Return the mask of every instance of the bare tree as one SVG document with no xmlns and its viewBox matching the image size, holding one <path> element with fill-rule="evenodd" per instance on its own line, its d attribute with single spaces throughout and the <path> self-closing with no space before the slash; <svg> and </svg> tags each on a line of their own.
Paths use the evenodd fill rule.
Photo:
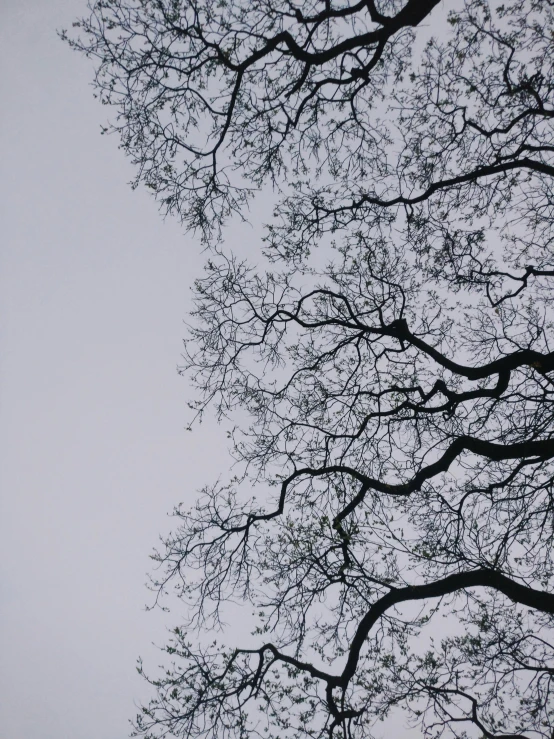
<svg viewBox="0 0 554 739">
<path fill-rule="evenodd" d="M 552 306 L 554 195 L 554 3 L 532 0 L 492 7 L 482 0 L 437 1 L 107 0 L 96 2 L 70 43 L 97 60 L 97 94 L 119 112 L 113 128 L 138 167 L 137 180 L 153 188 L 164 207 L 204 234 L 214 250 L 205 275 L 196 284 L 197 307 L 187 346 L 185 370 L 199 389 L 196 413 L 212 408 L 222 418 L 246 411 L 252 420 L 229 434 L 238 472 L 234 480 L 206 488 L 193 511 L 176 508 L 177 527 L 157 556 L 162 575 L 153 585 L 162 594 L 171 586 L 190 607 L 190 621 L 166 647 L 172 663 L 153 683 L 156 696 L 137 719 L 136 732 L 151 737 L 368 737 L 374 723 L 402 707 L 417 730 L 427 737 L 554 738 L 553 545 L 554 522 L 553 341 Z M 275 219 L 268 225 L 265 254 L 273 263 L 271 272 L 236 260 L 217 242 L 220 227 L 268 182 L 278 197 Z M 207 630 L 219 624 L 229 601 L 253 604 L 257 625 L 250 644 L 240 647 L 190 642 L 190 628 Z"/>
</svg>

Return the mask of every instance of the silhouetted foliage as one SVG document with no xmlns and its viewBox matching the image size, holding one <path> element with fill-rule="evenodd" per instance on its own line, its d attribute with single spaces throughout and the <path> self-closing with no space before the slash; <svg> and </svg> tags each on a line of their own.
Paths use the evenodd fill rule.
<svg viewBox="0 0 554 739">
<path fill-rule="evenodd" d="M 204 277 L 196 283 L 196 308 L 187 346 L 185 371 L 199 390 L 196 414 L 213 408 L 219 417 L 250 417 L 230 434 L 237 476 L 207 488 L 192 511 L 176 508 L 177 527 L 156 556 L 162 574 L 154 585 L 161 595 L 172 585 L 189 609 L 189 619 L 166 648 L 171 663 L 153 683 L 156 695 L 137 720 L 136 733 L 150 737 L 370 737 L 374 723 L 404 708 L 415 735 L 502 738 L 554 737 L 553 547 L 554 519 L 553 339 L 552 304 L 554 197 L 554 4 L 549 0 L 528 0 L 503 6 L 478 0 L 324 0 L 103 0 L 93 4 L 69 43 L 97 60 L 95 86 L 102 101 L 118 109 L 114 129 L 137 166 L 137 180 L 153 189 L 164 208 L 201 233 L 213 252 Z M 259 188 L 272 184 L 276 199 L 275 217 L 267 227 L 264 253 L 273 263 L 270 271 L 235 259 L 220 242 L 221 228 L 233 211 L 241 215 Z M 256 628 L 247 645 L 206 644 L 193 629 L 214 629 L 233 601 L 254 605 Z"/>
</svg>

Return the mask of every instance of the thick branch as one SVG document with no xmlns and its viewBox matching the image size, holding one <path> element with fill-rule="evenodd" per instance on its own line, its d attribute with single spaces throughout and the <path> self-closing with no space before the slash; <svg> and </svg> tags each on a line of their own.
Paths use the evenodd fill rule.
<svg viewBox="0 0 554 739">
<path fill-rule="evenodd" d="M 554 594 L 534 589 L 520 583 L 494 570 L 481 569 L 469 572 L 456 573 L 430 583 L 393 589 L 373 604 L 362 619 L 353 638 L 345 667 L 340 675 L 334 675 L 323 671 L 308 663 L 282 653 L 275 645 L 268 643 L 256 650 L 237 650 L 245 654 L 269 651 L 275 658 L 325 682 L 330 686 L 345 689 L 354 675 L 359 661 L 361 650 L 372 628 L 383 615 L 392 608 L 403 603 L 442 597 L 463 590 L 476 587 L 487 587 L 502 593 L 512 601 L 547 614 L 554 614 Z"/>
<path fill-rule="evenodd" d="M 355 672 L 359 659 L 361 649 L 375 623 L 391 608 L 401 603 L 440 597 L 465 589 L 475 587 L 487 587 L 501 592 L 514 602 L 545 613 L 554 614 L 554 594 L 537 590 L 521 584 L 494 570 L 476 570 L 478 571 L 457 573 L 428 584 L 406 587 L 392 590 L 371 606 L 359 625 L 351 645 L 346 665 L 338 681 L 343 688 L 347 686 Z"/>
<path fill-rule="evenodd" d="M 295 59 L 313 66 L 319 66 L 331 61 L 342 54 L 361 48 L 384 44 L 393 35 L 403 28 L 417 26 L 434 8 L 440 0 L 408 0 L 407 4 L 395 17 L 386 19 L 386 23 L 379 29 L 348 38 L 327 49 L 317 52 L 310 52 L 300 46 L 289 31 L 282 31 L 266 42 L 266 44 L 252 54 L 240 64 L 233 64 L 226 55 L 221 54 L 220 58 L 228 68 L 237 71 L 244 71 L 258 61 L 277 49 L 279 45 L 284 44 Z M 380 22 L 385 21 L 385 17 L 380 15 Z"/>
<path fill-rule="evenodd" d="M 503 174 L 513 170 L 526 169 L 554 177 L 554 166 L 532 159 L 525 157 L 514 161 L 480 167 L 459 175 L 434 182 L 425 190 L 418 195 L 414 196 L 399 195 L 388 200 L 366 194 L 349 205 L 326 209 L 319 204 L 317 209 L 325 211 L 329 214 L 337 214 L 344 211 L 355 210 L 366 204 L 374 205 L 382 207 L 389 207 L 399 205 L 415 205 L 427 200 L 438 191 L 450 189 L 466 183 L 476 181 L 482 178 Z"/>
</svg>

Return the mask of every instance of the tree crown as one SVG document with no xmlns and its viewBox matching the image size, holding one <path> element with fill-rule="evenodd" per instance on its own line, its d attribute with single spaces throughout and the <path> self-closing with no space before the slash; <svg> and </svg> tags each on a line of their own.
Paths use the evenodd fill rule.
<svg viewBox="0 0 554 739">
<path fill-rule="evenodd" d="M 257 625 L 250 646 L 194 645 L 182 626 L 166 649 L 175 662 L 153 683 L 156 695 L 137 720 L 137 733 L 150 737 L 367 737 L 374 723 L 402 707 L 425 737 L 553 737 L 552 671 L 554 477 L 552 276 L 554 151 L 554 5 L 547 0 L 502 5 L 470 0 L 444 8 L 435 0 L 336 1 L 238 0 L 97 0 L 69 43 L 97 60 L 95 85 L 103 102 L 117 108 L 114 129 L 137 166 L 137 179 L 153 189 L 163 206 L 203 233 L 213 251 L 204 276 L 195 283 L 196 306 L 183 369 L 198 389 L 197 414 L 213 407 L 220 417 L 246 412 L 251 420 L 229 435 L 239 471 L 233 480 L 206 488 L 193 510 L 176 507 L 177 527 L 156 556 L 162 574 L 153 586 L 162 594 L 172 585 L 190 608 L 190 627 L 214 628 L 232 600 L 254 605 Z M 275 188 L 276 212 L 266 231 L 267 270 L 241 262 L 216 240 L 218 230 L 269 182 Z M 433 631 L 444 613 L 449 627 L 433 640 Z"/>
</svg>

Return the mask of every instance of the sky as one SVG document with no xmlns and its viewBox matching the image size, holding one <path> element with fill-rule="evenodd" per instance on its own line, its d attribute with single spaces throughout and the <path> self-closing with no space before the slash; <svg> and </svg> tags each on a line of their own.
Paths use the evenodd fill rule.
<svg viewBox="0 0 554 739">
<path fill-rule="evenodd" d="M 85 9 L 85 0 L 0 0 L 0 162 L 0 541 L 0 739 L 121 739 L 128 736 L 136 702 L 151 695 L 134 668 L 139 655 L 153 668 L 163 660 L 154 647 L 166 641 L 166 629 L 180 621 L 175 607 L 170 615 L 144 609 L 153 599 L 145 587 L 151 554 L 160 534 L 171 527 L 167 514 L 178 502 L 193 503 L 198 489 L 228 468 L 226 431 L 209 419 L 191 434 L 185 430 L 190 417 L 185 403 L 193 396 L 178 372 L 192 285 L 206 258 L 199 243 L 170 218 L 163 220 L 151 195 L 128 187 L 134 172 L 112 136 L 99 135 L 110 112 L 92 98 L 92 64 L 58 40 L 56 29 L 67 28 Z M 227 248 L 254 255 L 260 244 L 254 231 L 243 225 L 228 231 Z"/>
<path fill-rule="evenodd" d="M 85 0 L 0 0 L 0 142 L 2 167 L 0 207 L 0 739 L 119 739 L 128 736 L 136 701 L 148 695 L 134 667 L 140 654 L 154 667 L 160 660 L 152 644 L 165 642 L 165 627 L 177 619 L 143 609 L 152 598 L 144 586 L 150 566 L 149 554 L 168 525 L 167 513 L 180 501 L 192 502 L 196 490 L 227 466 L 225 432 L 210 421 L 192 434 L 186 432 L 188 388 L 175 369 L 180 362 L 191 283 L 205 261 L 199 243 L 171 219 L 163 220 L 152 197 L 127 186 L 133 172 L 114 138 L 99 135 L 109 113 L 92 98 L 92 64 L 58 40 L 55 29 L 69 26 L 85 7 Z"/>
<path fill-rule="evenodd" d="M 199 242 L 171 218 L 163 219 L 149 193 L 128 187 L 134 173 L 114 137 L 99 135 L 110 113 L 92 98 L 93 65 L 60 41 L 55 29 L 67 28 L 85 10 L 86 0 L 0 0 L 0 464 L 0 739 L 122 739 L 129 735 L 137 703 L 151 694 L 134 667 L 140 655 L 152 672 L 163 659 L 155 647 L 166 642 L 166 630 L 180 621 L 174 602 L 171 614 L 145 610 L 154 600 L 145 585 L 151 566 L 149 555 L 171 523 L 167 515 L 177 503 L 192 504 L 201 485 L 212 482 L 228 468 L 226 429 L 209 419 L 191 434 L 185 430 L 191 417 L 186 407 L 193 394 L 178 373 L 192 284 L 206 258 Z M 260 245 L 256 230 L 237 225 L 228 231 L 227 248 L 255 257 Z M 383 727 L 388 736 L 420 736 L 397 718 Z M 246 624 L 234 624 L 231 636 L 243 635 Z"/>
</svg>

